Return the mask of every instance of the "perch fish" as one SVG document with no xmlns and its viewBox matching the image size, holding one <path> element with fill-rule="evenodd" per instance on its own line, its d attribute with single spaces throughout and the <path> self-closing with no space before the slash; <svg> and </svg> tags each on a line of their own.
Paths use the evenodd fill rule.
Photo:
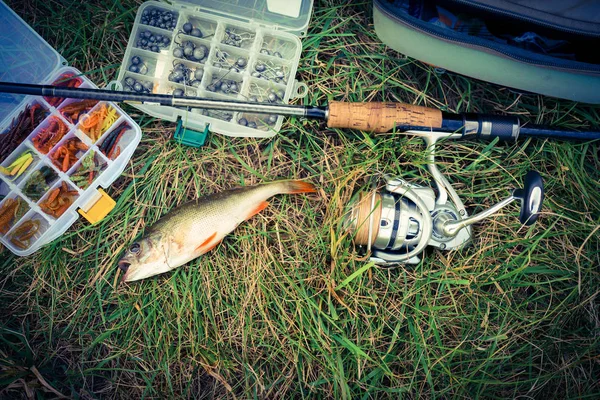
<svg viewBox="0 0 600 400">
<path fill-rule="evenodd" d="M 133 243 L 117 264 L 124 273 L 122 281 L 127 282 L 135 281 L 170 271 L 210 251 L 228 234 L 240 224 L 266 208 L 269 204 L 266 200 L 275 195 L 282 194 L 312 193 L 317 191 L 312 184 L 301 181 L 278 181 L 272 183 L 229 190 L 194 200 L 179 207 L 164 216 L 152 226 L 143 238 Z"/>
</svg>

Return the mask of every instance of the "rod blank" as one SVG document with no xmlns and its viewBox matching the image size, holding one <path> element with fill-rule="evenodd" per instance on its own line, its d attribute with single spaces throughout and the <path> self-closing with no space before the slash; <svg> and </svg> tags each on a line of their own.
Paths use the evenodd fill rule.
<svg viewBox="0 0 600 400">
<path fill-rule="evenodd" d="M 450 114 L 431 108 L 400 103 L 382 102 L 353 103 L 333 102 L 327 107 L 264 103 L 230 100 L 219 100 L 196 97 L 177 96 L 165 94 L 139 93 L 101 89 L 59 87 L 55 86 L 4 82 L 0 82 L 0 92 L 37 96 L 85 99 L 157 106 L 183 107 L 302 117 L 327 121 L 329 128 L 346 128 L 377 132 L 386 132 L 396 128 L 407 128 L 421 130 L 433 130 L 454 133 L 463 133 L 464 137 L 490 140 L 497 137 L 503 140 L 515 140 L 519 135 L 540 138 L 548 138 L 564 140 L 600 140 L 600 132 L 596 131 L 577 132 L 530 124 L 520 126 L 518 119 L 504 116 L 477 114 Z"/>
</svg>

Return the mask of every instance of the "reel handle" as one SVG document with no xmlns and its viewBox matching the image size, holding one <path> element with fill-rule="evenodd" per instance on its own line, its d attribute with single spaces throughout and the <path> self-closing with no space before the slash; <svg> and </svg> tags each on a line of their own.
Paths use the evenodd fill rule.
<svg viewBox="0 0 600 400">
<path fill-rule="evenodd" d="M 457 220 L 450 219 L 447 215 L 439 215 L 434 220 L 434 229 L 440 236 L 450 238 L 454 237 L 461 229 L 480 221 L 492 215 L 515 200 L 521 200 L 520 222 L 526 226 L 530 226 L 538 219 L 544 196 L 544 192 L 542 179 L 540 175 L 537 171 L 530 171 L 525 175 L 524 188 L 514 189 L 511 195 L 500 202 L 485 210 L 469 218 Z"/>
<path fill-rule="evenodd" d="M 521 206 L 519 219 L 522 224 L 529 226 L 535 223 L 538 219 L 540 210 L 541 210 L 544 197 L 544 191 L 543 182 L 540 174 L 536 171 L 531 170 L 527 173 L 524 179 L 524 188 L 514 189 L 513 193 L 513 197 L 521 201 Z"/>
</svg>

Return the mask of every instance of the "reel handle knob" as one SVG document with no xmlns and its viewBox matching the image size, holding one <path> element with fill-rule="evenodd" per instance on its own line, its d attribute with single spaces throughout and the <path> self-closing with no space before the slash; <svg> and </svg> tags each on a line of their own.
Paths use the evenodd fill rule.
<svg viewBox="0 0 600 400">
<path fill-rule="evenodd" d="M 524 184 L 523 188 L 513 190 L 513 197 L 521 201 L 521 207 L 519 219 L 522 224 L 529 226 L 535 223 L 538 219 L 540 210 L 541 210 L 544 197 L 544 189 L 541 175 L 536 171 L 531 170 L 526 175 L 524 179 Z"/>
</svg>

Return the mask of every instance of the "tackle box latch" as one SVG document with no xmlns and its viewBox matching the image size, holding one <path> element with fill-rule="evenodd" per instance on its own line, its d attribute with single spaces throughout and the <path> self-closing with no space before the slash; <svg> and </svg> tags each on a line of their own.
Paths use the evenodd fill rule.
<svg viewBox="0 0 600 400">
<path fill-rule="evenodd" d="M 203 132 L 198 131 L 187 128 L 183 125 L 182 117 L 178 117 L 177 124 L 173 138 L 179 143 L 189 146 L 194 147 L 200 147 L 204 145 L 206 141 L 209 131 L 209 124 L 206 124 Z"/>
<path fill-rule="evenodd" d="M 116 205 L 116 203 L 102 188 L 98 187 L 96 191 L 89 201 L 78 210 L 81 215 L 89 221 L 92 225 L 98 223 L 108 215 Z"/>
</svg>

